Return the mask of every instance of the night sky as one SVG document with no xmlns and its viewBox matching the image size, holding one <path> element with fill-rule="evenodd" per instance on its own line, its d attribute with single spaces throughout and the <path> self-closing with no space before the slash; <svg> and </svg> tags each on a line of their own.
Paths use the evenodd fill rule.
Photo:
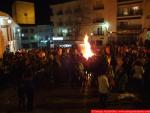
<svg viewBox="0 0 150 113">
<path fill-rule="evenodd" d="M 51 24 L 50 22 L 50 18 L 49 14 L 50 15 L 52 14 L 50 8 L 49 10 L 49 5 L 51 4 L 55 4 L 68 1 L 72 1 L 70 0 L 21 0 L 24 1 L 34 1 L 35 3 L 36 20 L 36 24 Z M 16 0 L 0 0 L 0 11 L 3 11 L 9 14 L 10 16 L 11 14 L 11 7 L 12 3 Z"/>
<path fill-rule="evenodd" d="M 3 11 L 10 14 L 11 16 L 11 5 L 13 2 L 13 0 L 0 0 L 0 11 Z"/>
</svg>

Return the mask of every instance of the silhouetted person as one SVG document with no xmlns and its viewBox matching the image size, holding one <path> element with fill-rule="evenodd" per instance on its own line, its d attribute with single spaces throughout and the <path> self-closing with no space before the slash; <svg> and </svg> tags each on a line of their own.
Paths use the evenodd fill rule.
<svg viewBox="0 0 150 113">
<path fill-rule="evenodd" d="M 19 107 L 23 110 L 32 111 L 33 107 L 33 103 L 34 91 L 33 74 L 32 73 L 31 66 L 28 64 L 24 65 L 26 66 L 21 79 L 20 82 L 18 89 L 19 103 L 20 106 Z"/>
</svg>

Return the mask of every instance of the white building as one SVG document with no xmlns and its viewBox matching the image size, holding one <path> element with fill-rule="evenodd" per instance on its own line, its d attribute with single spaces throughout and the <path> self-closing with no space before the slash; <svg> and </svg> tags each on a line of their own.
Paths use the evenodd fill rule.
<svg viewBox="0 0 150 113">
<path fill-rule="evenodd" d="M 3 54 L 7 47 L 10 51 L 10 52 L 14 52 L 21 48 L 20 39 L 20 28 L 12 19 L 9 15 L 5 13 L 0 11 L 0 58 L 2 58 Z"/>
<path fill-rule="evenodd" d="M 137 44 L 144 43 L 144 42 L 147 37 L 146 35 L 150 28 L 150 0 L 117 0 L 117 32 L 118 42 L 121 43 L 128 43 L 128 44 L 132 43 L 133 44 Z"/>
<path fill-rule="evenodd" d="M 66 40 L 83 40 L 83 39 L 86 33 L 87 34 L 89 35 L 91 40 L 95 41 L 99 41 L 105 44 L 107 41 L 110 34 L 110 32 L 112 36 L 116 36 L 113 34 L 116 33 L 116 19 L 117 11 L 116 13 L 117 7 L 116 8 L 117 3 L 116 0 L 77 0 L 75 1 L 71 1 L 69 2 L 52 5 L 49 7 L 52 9 L 53 15 L 50 17 L 52 22 L 54 23 L 54 36 L 57 37 L 63 37 L 65 41 Z M 112 2 L 109 4 L 107 3 Z"/>
<path fill-rule="evenodd" d="M 35 48 L 48 46 L 49 44 L 52 40 L 52 27 L 49 25 L 25 25 L 21 27 L 21 43 L 23 48 Z"/>
</svg>

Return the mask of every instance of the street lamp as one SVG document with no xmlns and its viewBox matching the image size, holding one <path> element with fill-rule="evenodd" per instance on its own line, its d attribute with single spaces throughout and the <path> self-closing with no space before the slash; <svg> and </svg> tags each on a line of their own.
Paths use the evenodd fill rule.
<svg viewBox="0 0 150 113">
<path fill-rule="evenodd" d="M 109 26 L 111 25 L 107 22 L 104 22 L 102 25 L 102 27 L 106 29 L 106 32 L 108 32 Z"/>
</svg>

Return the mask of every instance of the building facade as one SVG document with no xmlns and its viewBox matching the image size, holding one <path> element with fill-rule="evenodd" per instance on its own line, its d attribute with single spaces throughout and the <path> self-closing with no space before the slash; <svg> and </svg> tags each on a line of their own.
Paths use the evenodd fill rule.
<svg viewBox="0 0 150 113">
<path fill-rule="evenodd" d="M 4 51 L 9 50 L 11 52 L 16 52 L 17 50 L 21 48 L 21 42 L 20 44 L 21 40 L 19 39 L 21 39 L 19 30 L 20 28 L 12 19 L 9 15 L 3 12 L 0 12 L 0 58 L 2 58 Z"/>
<path fill-rule="evenodd" d="M 113 0 L 78 0 L 74 1 L 58 4 L 50 6 L 51 10 L 52 8 L 53 15 L 50 17 L 52 22 L 54 23 L 54 36 L 59 37 L 63 37 L 64 40 L 83 40 L 83 39 L 86 33 L 87 34 L 89 35 L 91 40 L 100 42 L 105 43 L 107 43 L 108 39 L 108 37 L 115 37 L 116 29 L 116 9 L 117 11 L 116 6 L 117 3 Z M 111 4 L 108 4 L 108 2 L 111 2 Z M 111 10 L 111 14 L 110 12 Z"/>
<path fill-rule="evenodd" d="M 130 44 L 131 43 L 136 44 L 143 43 L 145 41 L 147 32 L 150 27 L 150 10 L 149 5 L 150 7 L 150 1 L 148 0 L 117 0 L 117 6 L 118 10 L 117 19 L 117 30 L 118 42 L 122 43 L 126 43 Z"/>
<path fill-rule="evenodd" d="M 34 36 L 36 32 L 36 26 L 34 25 L 25 25 L 21 27 L 21 42 L 22 48 L 33 48 L 37 47 L 37 42 L 38 42 L 35 38 Z"/>
<path fill-rule="evenodd" d="M 45 47 L 49 45 L 52 41 L 52 27 L 49 25 L 36 25 L 32 26 L 34 25 L 28 26 L 30 25 L 22 27 L 21 31 L 22 45 L 23 48 L 32 48 Z"/>
<path fill-rule="evenodd" d="M 75 0 L 77 1 L 68 2 L 54 5 L 50 6 L 52 10 L 53 14 L 51 17 L 51 20 L 54 24 L 54 35 L 60 37 L 60 36 L 64 38 L 64 40 L 83 40 L 84 35 L 87 34 L 89 35 L 91 40 L 102 40 L 104 44 L 110 41 L 117 41 L 118 43 L 127 44 L 143 44 L 146 39 L 150 40 L 150 10 L 149 5 L 150 7 L 150 1 L 148 0 Z"/>
<path fill-rule="evenodd" d="M 117 21 L 118 41 L 121 43 L 127 43 L 129 42 L 134 43 L 134 42 L 136 43 L 139 37 L 142 30 L 143 14 L 143 0 L 118 0 L 118 10 Z"/>
</svg>

